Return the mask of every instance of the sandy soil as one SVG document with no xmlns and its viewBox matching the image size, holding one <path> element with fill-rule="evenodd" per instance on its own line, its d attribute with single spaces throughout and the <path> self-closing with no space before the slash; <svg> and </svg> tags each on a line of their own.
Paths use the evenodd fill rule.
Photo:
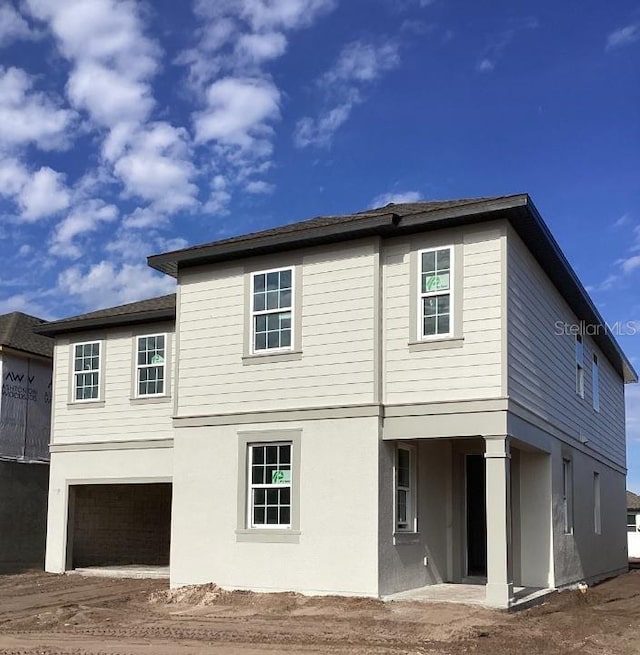
<svg viewBox="0 0 640 655">
<path fill-rule="evenodd" d="M 538 654 L 640 654 L 640 570 L 631 573 L 588 590 L 586 594 L 567 592 L 554 595 L 547 604 L 517 613 L 496 612 L 472 606 L 424 603 L 383 603 L 372 599 L 312 598 L 291 594 L 255 594 L 244 592 L 223 592 L 214 586 L 169 593 L 164 582 L 144 580 L 112 580 L 31 573 L 0 577 L 0 655 L 172 655 L 203 654 L 250 655 L 278 653 L 361 655 L 414 655 L 430 653 L 496 655 L 517 653 Z"/>
</svg>

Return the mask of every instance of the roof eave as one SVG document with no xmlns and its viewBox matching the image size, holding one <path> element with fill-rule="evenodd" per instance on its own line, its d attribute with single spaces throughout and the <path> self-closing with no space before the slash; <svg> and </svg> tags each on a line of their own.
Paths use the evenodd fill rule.
<svg viewBox="0 0 640 655">
<path fill-rule="evenodd" d="M 148 266 L 177 278 L 178 267 L 190 267 L 232 259 L 240 256 L 245 257 L 281 251 L 294 248 L 351 240 L 373 235 L 384 235 L 405 232 L 406 219 L 411 219 L 411 231 L 423 229 L 427 226 L 434 228 L 441 222 L 525 206 L 529 200 L 526 194 L 513 196 L 424 212 L 403 217 L 394 214 L 392 206 L 388 213 L 375 215 L 353 221 L 337 222 L 330 225 L 314 226 L 286 234 L 273 234 L 237 242 L 214 244 L 195 249 L 191 248 L 148 256 Z"/>
<path fill-rule="evenodd" d="M 37 333 L 49 336 L 58 336 L 63 334 L 110 327 L 120 327 L 145 323 L 165 321 L 175 321 L 175 309 L 162 309 L 116 316 L 81 319 L 58 322 L 45 323 L 36 330 Z"/>
</svg>

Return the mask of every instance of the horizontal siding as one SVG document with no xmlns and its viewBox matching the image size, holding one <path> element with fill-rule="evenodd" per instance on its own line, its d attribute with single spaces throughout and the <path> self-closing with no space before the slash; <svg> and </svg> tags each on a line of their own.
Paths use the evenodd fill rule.
<svg viewBox="0 0 640 655">
<path fill-rule="evenodd" d="M 173 437 L 171 418 L 173 411 L 173 400 L 154 403 L 131 403 L 132 371 L 135 343 L 134 335 L 130 331 L 113 330 L 105 332 L 84 335 L 76 341 L 104 340 L 104 356 L 102 374 L 104 379 L 103 394 L 104 405 L 91 403 L 69 404 L 71 372 L 70 367 L 70 346 L 66 340 L 58 339 L 55 348 L 55 373 L 54 396 L 55 409 L 52 442 L 56 444 L 129 440 L 163 439 Z M 173 376 L 175 357 L 175 340 L 172 329 L 169 333 L 171 357 L 169 368 L 171 391 L 173 395 Z M 149 327 L 144 333 L 151 334 L 167 332 L 167 325 Z M 137 330 L 135 335 L 143 333 Z"/>
<path fill-rule="evenodd" d="M 484 231 L 467 232 L 463 241 L 463 344 L 461 348 L 436 348 L 424 351 L 410 351 L 410 303 L 415 301 L 410 292 L 410 251 L 431 246 L 428 235 L 410 241 L 403 239 L 390 241 L 385 247 L 383 261 L 384 314 L 383 319 L 385 403 L 436 402 L 500 397 L 501 393 L 502 323 L 501 288 L 502 263 L 500 230 L 491 227 Z"/>
<path fill-rule="evenodd" d="M 244 268 L 237 266 L 222 265 L 205 272 L 181 274 L 180 283 L 180 389 L 178 414 L 184 416 L 372 402 L 374 386 L 374 304 L 375 252 L 373 243 L 368 241 L 337 249 L 310 250 L 303 255 L 302 272 L 302 359 L 293 361 L 264 361 L 244 366 L 242 358 L 245 344 Z"/>
<path fill-rule="evenodd" d="M 511 233 L 508 244 L 509 285 L 508 290 L 509 321 L 508 334 L 508 382 L 509 396 L 560 429 L 577 438 L 582 434 L 590 447 L 622 465 L 625 461 L 624 389 L 621 379 L 590 337 L 584 336 L 585 399 L 580 398 L 575 391 L 575 336 L 557 334 L 556 321 L 575 325 L 578 320 L 518 236 Z M 600 412 L 594 411 L 592 401 L 592 364 L 594 351 L 598 358 L 600 373 Z"/>
</svg>

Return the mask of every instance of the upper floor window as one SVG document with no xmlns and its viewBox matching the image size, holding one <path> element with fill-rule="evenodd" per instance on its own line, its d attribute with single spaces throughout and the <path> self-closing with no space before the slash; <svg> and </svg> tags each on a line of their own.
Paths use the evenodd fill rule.
<svg viewBox="0 0 640 655">
<path fill-rule="evenodd" d="M 292 336 L 293 328 L 292 318 L 293 310 L 293 268 L 285 269 L 260 272 L 252 274 L 251 304 L 252 314 L 252 342 L 253 352 L 259 352 L 271 350 L 290 350 L 293 342 Z"/>
<path fill-rule="evenodd" d="M 582 335 L 576 335 L 575 348 L 576 381 L 576 393 L 582 398 L 584 398 L 584 348 Z"/>
<path fill-rule="evenodd" d="M 638 531 L 638 526 L 636 522 L 636 514 L 634 513 L 628 513 L 627 516 L 627 532 L 634 532 Z"/>
<path fill-rule="evenodd" d="M 599 411 L 600 409 L 599 369 L 599 364 L 597 355 L 593 354 L 592 375 L 592 388 L 593 406 L 594 410 Z"/>
<path fill-rule="evenodd" d="M 74 344 L 74 384 L 73 397 L 75 401 L 96 400 L 100 400 L 101 348 L 101 341 Z"/>
<path fill-rule="evenodd" d="M 165 393 L 166 368 L 166 334 L 138 336 L 136 340 L 137 348 L 136 371 L 137 396 L 146 396 L 161 395 Z"/>
<path fill-rule="evenodd" d="M 452 334 L 452 295 L 453 247 L 447 247 L 424 250 L 419 253 L 419 301 L 420 305 L 419 316 L 420 323 L 419 335 L 422 339 L 440 336 L 448 336 Z"/>
</svg>

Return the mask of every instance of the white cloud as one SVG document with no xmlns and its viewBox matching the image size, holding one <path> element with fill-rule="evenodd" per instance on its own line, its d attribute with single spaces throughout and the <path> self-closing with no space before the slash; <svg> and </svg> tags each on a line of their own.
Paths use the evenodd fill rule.
<svg viewBox="0 0 640 655">
<path fill-rule="evenodd" d="M 626 419 L 627 437 L 630 442 L 640 443 L 640 385 L 628 385 L 625 387 L 626 407 Z"/>
<path fill-rule="evenodd" d="M 69 132 L 76 118 L 75 113 L 62 107 L 44 94 L 33 90 L 34 80 L 23 70 L 16 68 L 4 68 L 0 66 L 0 142 L 5 148 L 33 144 L 44 150 L 60 148 L 68 145 Z"/>
<path fill-rule="evenodd" d="M 625 213 L 621 216 L 614 222 L 613 227 L 615 228 L 619 228 L 624 226 L 627 225 L 630 219 L 631 218 L 629 213 Z"/>
<path fill-rule="evenodd" d="M 7 2 L 0 6 L 0 47 L 4 47 L 17 40 L 32 39 L 38 36 L 36 31 L 30 28 L 26 21 L 16 10 L 12 5 Z"/>
<path fill-rule="evenodd" d="M 151 203 L 156 211 L 173 212 L 193 206 L 199 189 L 191 181 L 195 174 L 195 168 L 190 160 L 188 143 L 188 135 L 184 129 L 176 128 L 165 122 L 158 122 L 147 126 L 136 134 L 127 150 L 114 164 L 114 171 L 122 180 L 129 195 L 140 197 Z"/>
<path fill-rule="evenodd" d="M 253 63 L 257 64 L 266 61 L 280 57 L 285 53 L 287 45 L 286 37 L 281 33 L 273 32 L 262 34 L 243 34 L 238 40 L 236 46 L 236 52 L 238 57 L 248 63 Z"/>
<path fill-rule="evenodd" d="M 608 35 L 605 48 L 607 51 L 632 44 L 640 39 L 640 23 L 632 23 L 614 31 Z"/>
<path fill-rule="evenodd" d="M 228 214 L 228 205 L 231 199 L 231 195 L 228 189 L 229 185 L 225 177 L 221 175 L 216 175 L 211 182 L 211 189 L 210 196 L 204 207 L 205 212 L 215 215 L 224 215 Z"/>
<path fill-rule="evenodd" d="M 106 204 L 99 200 L 91 200 L 77 206 L 59 223 L 54 232 L 49 250 L 50 254 L 63 257 L 78 258 L 84 253 L 76 241 L 76 237 L 97 230 L 102 224 L 115 221 L 118 217 L 118 210 L 114 205 Z"/>
<path fill-rule="evenodd" d="M 163 121 L 148 123 L 155 104 L 150 82 L 159 68 L 160 50 L 153 40 L 145 36 L 139 4 L 130 0 L 68 0 L 64 2 L 51 2 L 47 0 L 25 0 L 33 16 L 49 25 L 58 43 L 60 51 L 72 63 L 66 93 L 76 108 L 86 111 L 95 127 L 106 129 L 102 152 L 105 159 L 121 182 L 128 197 L 135 197 L 151 204 L 156 211 L 174 212 L 197 204 L 197 187 L 191 182 L 197 171 L 190 159 L 188 131 Z"/>
<path fill-rule="evenodd" d="M 245 191 L 251 194 L 267 194 L 271 193 L 274 189 L 273 185 L 261 180 L 255 180 L 247 183 L 245 187 Z"/>
<path fill-rule="evenodd" d="M 213 83 L 207 92 L 208 108 L 195 116 L 196 141 L 200 142 L 215 141 L 247 148 L 253 146 L 258 138 L 270 135 L 272 130 L 268 123 L 279 117 L 280 94 L 276 86 L 265 80 L 231 78 L 227 77 Z"/>
<path fill-rule="evenodd" d="M 506 28 L 490 37 L 477 62 L 475 68 L 477 72 L 484 73 L 492 72 L 495 68 L 497 63 L 502 57 L 506 48 L 513 42 L 517 35 L 525 31 L 535 29 L 539 27 L 538 19 L 531 17 L 521 19 L 511 20 Z"/>
<path fill-rule="evenodd" d="M 490 72 L 494 70 L 495 66 L 495 62 L 487 58 L 483 58 L 477 63 L 476 70 L 479 72 Z"/>
<path fill-rule="evenodd" d="M 70 201 L 70 193 L 64 181 L 64 176 L 48 167 L 42 167 L 29 178 L 20 191 L 18 198 L 18 203 L 22 209 L 21 218 L 27 222 L 33 222 L 60 212 L 69 207 Z"/>
<path fill-rule="evenodd" d="M 50 314 L 40 302 L 35 298 L 35 294 L 29 293 L 22 293 L 20 294 L 15 294 L 0 300 L 0 315 L 13 312 L 20 312 L 41 318 L 50 319 Z"/>
<path fill-rule="evenodd" d="M 57 291 L 80 303 L 85 309 L 94 309 L 122 304 L 169 293 L 175 290 L 175 279 L 160 275 L 150 269 L 144 264 L 125 264 L 118 266 L 108 261 L 102 261 L 89 267 L 73 266 L 59 274 Z"/>
<path fill-rule="evenodd" d="M 405 191 L 403 192 L 391 192 L 379 195 L 372 200 L 371 207 L 374 208 L 383 207 L 391 203 L 396 204 L 419 202 L 422 198 L 421 193 L 417 191 Z"/>
<path fill-rule="evenodd" d="M 303 117 L 297 122 L 294 134 L 294 142 L 298 147 L 317 146 L 329 146 L 337 130 L 348 120 L 354 108 L 364 101 L 363 92 L 366 87 L 399 65 L 400 59 L 398 45 L 392 41 L 379 44 L 372 42 L 356 41 L 347 45 L 342 51 L 333 66 L 318 79 L 317 84 L 323 97 L 324 108 L 317 117 Z"/>
<path fill-rule="evenodd" d="M 624 259 L 620 261 L 620 265 L 624 273 L 628 274 L 639 268 L 640 268 L 640 255 L 637 255 Z"/>
</svg>

